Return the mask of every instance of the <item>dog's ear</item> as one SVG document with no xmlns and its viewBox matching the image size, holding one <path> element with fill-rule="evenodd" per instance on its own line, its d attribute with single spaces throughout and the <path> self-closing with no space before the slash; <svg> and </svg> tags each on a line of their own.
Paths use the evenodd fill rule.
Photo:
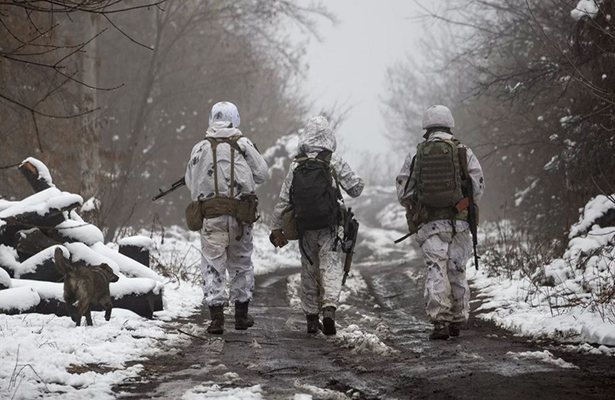
<svg viewBox="0 0 615 400">
<path fill-rule="evenodd" d="M 120 279 L 119 278 L 114 272 L 112 268 L 107 264 L 104 263 L 98 266 L 102 271 L 103 271 L 109 282 L 116 282 Z"/>
<path fill-rule="evenodd" d="M 60 247 L 56 247 L 54 254 L 54 259 L 56 268 L 64 275 L 68 274 L 67 273 L 67 263 L 62 250 Z"/>
</svg>

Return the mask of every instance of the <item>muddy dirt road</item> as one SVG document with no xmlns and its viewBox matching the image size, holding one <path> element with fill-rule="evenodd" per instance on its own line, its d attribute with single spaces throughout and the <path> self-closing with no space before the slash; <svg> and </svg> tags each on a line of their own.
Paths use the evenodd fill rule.
<svg viewBox="0 0 615 400">
<path fill-rule="evenodd" d="M 615 399 L 615 360 L 611 357 L 565 353 L 550 345 L 551 362 L 531 358 L 547 348 L 473 318 L 459 338 L 433 342 L 428 340 L 430 327 L 423 313 L 421 261 L 414 260 L 406 263 L 366 263 L 357 266 L 342 295 L 344 305 L 338 313 L 338 336 L 332 337 L 306 334 L 304 317 L 297 305 L 298 270 L 286 270 L 257 278 L 256 296 L 251 311 L 256 319 L 256 326 L 245 332 L 234 331 L 232 315 L 228 315 L 225 335 L 213 338 L 205 333 L 206 320 L 204 314 L 186 322 L 186 331 L 207 340 L 193 338 L 191 345 L 173 354 L 144 362 L 145 371 L 140 380 L 126 383 L 116 388 L 118 397 L 136 399 L 208 398 L 217 394 L 226 398 L 259 398 L 232 394 L 240 387 L 265 399 L 306 399 L 311 398 L 318 399 Z"/>
</svg>

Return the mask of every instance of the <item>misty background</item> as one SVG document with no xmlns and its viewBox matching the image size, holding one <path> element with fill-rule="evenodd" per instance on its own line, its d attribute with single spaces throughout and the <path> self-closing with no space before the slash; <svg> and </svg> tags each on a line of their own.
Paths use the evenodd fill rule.
<svg viewBox="0 0 615 400">
<path fill-rule="evenodd" d="M 310 115 L 322 113 L 334 122 L 340 142 L 340 152 L 371 186 L 391 186 L 404 158 L 420 140 L 422 112 L 431 104 L 448 104 L 457 120 L 456 135 L 476 152 L 485 170 L 487 192 L 481 206 L 482 220 L 509 221 L 549 250 L 560 247 L 581 206 L 598 193 L 614 193 L 613 127 L 613 75 L 612 1 L 604 0 L 595 14 L 574 12 L 576 1 L 503 0 L 495 2 L 465 0 L 445 1 L 262 1 L 139 0 L 116 2 L 90 0 L 83 2 L 11 1 L 0 4 L 0 196 L 11 201 L 30 194 L 15 166 L 30 155 L 45 161 L 61 189 L 97 199 L 98 211 L 92 218 L 110 240 L 143 226 L 181 224 L 188 193 L 183 188 L 153 204 L 150 197 L 183 176 L 190 149 L 205 133 L 210 106 L 221 100 L 233 101 L 240 109 L 243 130 L 264 152 L 284 136 L 298 132 Z M 267 185 L 260 210 L 266 215 L 276 194 L 276 185 Z"/>
</svg>

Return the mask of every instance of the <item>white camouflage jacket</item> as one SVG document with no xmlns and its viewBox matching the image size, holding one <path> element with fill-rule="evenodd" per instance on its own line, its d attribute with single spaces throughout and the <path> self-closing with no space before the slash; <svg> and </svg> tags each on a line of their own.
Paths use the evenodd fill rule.
<svg viewBox="0 0 615 400">
<path fill-rule="evenodd" d="M 188 163 L 185 176 L 186 184 L 190 191 L 193 201 L 202 200 L 215 196 L 213 155 L 211 144 L 206 139 L 195 145 L 192 150 L 190 159 Z M 268 168 L 266 162 L 250 140 L 242 136 L 237 143 L 244 153 L 246 157 L 235 151 L 235 182 L 234 197 L 239 198 L 243 194 L 254 194 L 257 184 L 263 183 L 268 176 Z M 231 146 L 226 144 L 217 145 L 218 172 L 218 179 L 219 195 L 227 197 L 231 195 L 229 189 L 231 174 Z M 225 122 L 214 122 L 207 130 L 206 137 L 215 137 L 220 138 L 241 135 L 240 130 Z"/>
<path fill-rule="evenodd" d="M 364 186 L 364 180 L 354 172 L 345 160 L 335 153 L 336 147 L 336 140 L 326 118 L 318 116 L 310 119 L 300 136 L 299 143 L 299 153 L 305 154 L 309 157 L 315 157 L 320 151 L 327 150 L 333 152 L 330 164 L 333 171 L 336 175 L 341 188 L 352 197 L 357 197 L 362 193 Z M 278 202 L 275 207 L 271 217 L 270 230 L 282 229 L 282 213 L 290 207 L 290 190 L 292 185 L 294 173 L 297 163 L 293 162 L 282 185 Z"/>
<path fill-rule="evenodd" d="M 396 179 L 397 196 L 400 204 L 405 207 L 411 207 L 411 201 L 416 189 L 416 179 L 411 170 L 412 162 L 416 154 L 410 152 L 406 158 L 403 166 Z M 484 192 L 485 187 L 483 173 L 480 163 L 472 150 L 466 147 L 467 151 L 467 156 L 468 172 L 472 181 L 473 188 L 474 202 L 478 204 Z M 438 220 L 440 221 L 433 221 L 423 226 L 419 232 L 424 230 L 426 226 L 429 231 L 435 234 L 441 232 L 452 231 L 452 226 L 450 221 Z M 452 134 L 436 131 L 430 135 L 427 141 L 442 140 L 449 140 L 455 138 Z M 463 230 L 468 229 L 468 223 L 464 221 L 456 221 L 456 230 Z"/>
</svg>

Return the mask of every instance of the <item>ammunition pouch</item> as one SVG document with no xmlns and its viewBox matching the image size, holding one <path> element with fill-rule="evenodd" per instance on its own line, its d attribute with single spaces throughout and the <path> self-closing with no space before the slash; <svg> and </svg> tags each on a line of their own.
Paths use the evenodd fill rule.
<svg viewBox="0 0 615 400">
<path fill-rule="evenodd" d="M 282 230 L 286 239 L 289 240 L 299 240 L 299 233 L 296 220 L 294 214 L 294 208 L 289 208 L 282 213 Z"/>
<path fill-rule="evenodd" d="M 187 225 L 190 230 L 195 231 L 201 230 L 203 225 L 203 219 L 209 219 L 218 217 L 224 215 L 229 215 L 235 217 L 240 223 L 249 225 L 258 220 L 257 209 L 258 203 L 258 199 L 256 195 L 245 195 L 240 199 L 236 199 L 220 197 L 211 198 L 204 201 L 193 201 L 187 207 L 185 212 Z"/>
</svg>

